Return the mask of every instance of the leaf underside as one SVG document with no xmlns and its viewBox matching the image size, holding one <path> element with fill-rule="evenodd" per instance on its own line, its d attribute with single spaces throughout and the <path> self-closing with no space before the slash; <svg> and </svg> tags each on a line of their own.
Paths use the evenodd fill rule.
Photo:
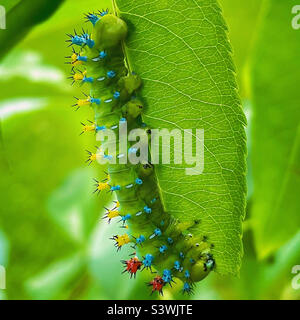
<svg viewBox="0 0 300 320">
<path fill-rule="evenodd" d="M 117 0 L 118 14 L 129 24 L 129 36 L 126 42 L 126 51 L 130 65 L 143 79 L 142 95 L 147 107 L 143 119 L 150 128 L 185 129 L 204 129 L 204 172 L 200 175 L 186 175 L 185 165 L 156 165 L 156 172 L 166 210 L 182 221 L 200 219 L 200 224 L 192 231 L 197 234 L 206 235 L 210 242 L 214 244 L 213 254 L 216 261 L 216 271 L 222 274 L 238 274 L 242 254 L 241 233 L 241 224 L 244 214 L 246 188 L 245 183 L 245 135 L 244 128 L 246 121 L 242 111 L 236 87 L 235 71 L 231 54 L 231 48 L 227 36 L 227 30 L 219 6 L 215 0 L 185 0 L 133 1 Z M 173 155 L 171 149 L 171 160 Z"/>
</svg>

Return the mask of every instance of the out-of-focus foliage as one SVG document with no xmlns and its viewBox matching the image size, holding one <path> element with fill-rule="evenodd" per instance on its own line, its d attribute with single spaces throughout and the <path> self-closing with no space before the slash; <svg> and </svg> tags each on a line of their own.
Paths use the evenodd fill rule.
<svg viewBox="0 0 300 320">
<path fill-rule="evenodd" d="M 69 86 L 66 76 L 70 69 L 64 62 L 70 51 L 64 42 L 66 38 L 65 34 L 82 26 L 83 13 L 109 7 L 111 0 L 94 0 L 82 1 L 66 0 L 56 13 L 48 20 L 34 28 L 6 57 L 0 64 L 0 175 L 0 264 L 7 268 L 7 290 L 0 290 L 0 299 L 152 299 L 145 285 L 146 277 L 141 273 L 135 281 L 129 279 L 128 275 L 121 275 L 120 260 L 129 255 L 125 250 L 118 254 L 108 238 L 119 230 L 119 226 L 102 223 L 103 205 L 109 206 L 110 194 L 98 196 L 92 194 L 93 188 L 92 178 L 102 178 L 104 169 L 97 165 L 85 166 L 85 149 L 93 150 L 96 138 L 92 135 L 79 135 L 81 128 L 80 121 L 93 118 L 92 112 L 81 110 L 75 112 L 69 107 L 73 102 L 73 96 L 81 96 L 81 89 Z M 272 89 L 274 107 L 280 106 L 285 118 L 290 115 L 290 102 L 286 94 L 283 85 L 287 79 L 292 87 L 297 84 L 293 68 L 299 61 L 299 51 L 286 48 L 299 45 L 288 41 L 282 34 L 298 37 L 299 31 L 291 30 L 291 1 L 275 1 L 282 6 L 280 13 L 285 16 L 285 26 L 278 17 L 264 22 L 266 15 L 259 16 L 261 1 L 220 0 L 229 29 L 244 105 L 249 123 L 248 129 L 255 125 L 256 118 L 251 117 L 253 104 L 263 118 L 268 113 L 263 125 L 273 124 L 274 116 L 278 110 L 266 103 L 265 93 Z M 294 290 L 291 285 L 293 266 L 300 263 L 299 232 L 279 246 L 277 242 L 269 259 L 259 260 L 253 240 L 254 225 L 251 220 L 253 199 L 249 191 L 247 214 L 247 219 L 244 225 L 244 255 L 240 278 L 221 277 L 213 273 L 196 287 L 193 299 L 300 299 L 299 290 Z M 260 66 L 267 62 L 267 71 L 275 74 L 276 79 L 264 87 L 259 98 L 256 90 L 254 102 L 249 89 L 249 79 L 254 75 L 258 77 L 258 62 L 249 64 L 252 56 L 252 47 L 257 48 L 254 52 L 268 53 L 275 40 L 282 36 L 286 44 L 271 52 L 271 58 L 259 60 Z M 291 222 L 297 227 L 297 220 L 288 220 L 286 214 L 298 214 L 291 207 L 297 203 L 292 198 L 299 190 L 299 186 L 293 184 L 294 170 L 285 176 L 286 190 L 295 191 L 282 193 L 284 207 L 278 207 L 271 226 L 278 230 L 276 223 Z M 297 157 L 297 145 L 295 139 L 289 142 L 289 153 L 283 167 L 277 168 L 270 153 L 263 160 L 265 173 L 270 165 L 274 174 L 285 172 Z M 264 47 L 263 41 L 254 39 L 268 36 L 256 26 L 265 26 L 273 20 L 274 29 L 281 28 L 268 37 Z M 164 299 L 186 298 L 179 292 L 180 283 L 174 290 L 165 290 Z M 280 192 L 274 188 L 273 178 L 263 185 L 265 191 Z M 256 150 L 254 155 L 250 145 L 257 143 L 257 134 L 253 134 L 247 153 L 259 158 Z M 19 1 L 1 0 L 7 11 Z M 271 147 L 281 149 L 283 141 L 272 139 Z M 256 217 L 265 221 L 265 211 L 256 209 Z M 271 141 L 265 140 L 260 142 L 264 153 Z M 251 190 L 252 177 L 250 172 L 248 176 L 248 190 Z M 249 72 L 252 65 L 256 65 L 256 73 Z M 259 184 L 255 183 L 255 192 L 261 192 Z M 266 197 L 265 202 L 269 207 L 274 204 Z M 281 75 L 282 68 L 293 71 Z M 254 168 L 254 176 L 259 172 Z"/>
<path fill-rule="evenodd" d="M 253 210 L 252 215 L 256 247 L 259 256 L 264 257 L 276 250 L 299 231 L 300 221 L 300 203 L 299 199 L 300 181 L 300 110 L 299 106 L 300 94 L 297 81 L 294 75 L 300 68 L 300 33 L 293 29 L 291 25 L 291 8 L 298 3 L 294 0 L 287 0 L 283 2 L 278 0 L 269 0 L 266 6 L 262 25 L 258 33 L 258 39 L 252 65 L 253 123 L 253 147 L 252 151 L 254 182 Z"/>
<path fill-rule="evenodd" d="M 240 90 L 239 91 L 242 99 L 248 99 L 250 94 L 249 89 L 249 61 L 255 40 L 256 37 L 257 27 L 259 23 L 259 17 L 262 5 L 264 1 L 260 0 L 251 0 L 246 3 L 240 0 L 219 0 L 229 29 L 229 38 L 233 48 L 233 55 L 237 70 L 237 77 Z"/>
<path fill-rule="evenodd" d="M 5 10 L 6 8 L 6 13 L 7 13 L 19 3 L 23 0 L 1 0 L 1 5 L 4 6 Z"/>
<path fill-rule="evenodd" d="M 8 6 L 5 21 L 6 19 L 6 32 L 0 32 L 0 43 L 2 44 L 0 50 L 0 59 L 18 42 L 24 38 L 33 27 L 47 19 L 52 13 L 56 11 L 58 7 L 62 4 L 64 0 L 46 0 L 42 1 L 36 0 L 24 0 L 20 1 L 12 1 L 12 3 L 7 3 Z"/>
</svg>

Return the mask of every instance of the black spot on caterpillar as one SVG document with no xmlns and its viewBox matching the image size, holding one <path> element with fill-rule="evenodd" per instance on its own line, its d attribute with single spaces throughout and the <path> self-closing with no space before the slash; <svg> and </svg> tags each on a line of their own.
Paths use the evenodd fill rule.
<svg viewBox="0 0 300 320">
<path fill-rule="evenodd" d="M 138 271 L 148 270 L 152 273 L 155 269 L 157 273 L 149 283 L 153 291 L 163 292 L 163 287 L 172 285 L 177 277 L 183 281 L 183 292 L 189 293 L 193 292 L 193 284 L 206 277 L 214 267 L 215 262 L 211 253 L 211 249 L 213 245 L 205 235 L 192 235 L 193 227 L 202 221 L 180 222 L 165 211 L 155 173 L 155 168 L 151 163 L 150 157 L 143 163 L 134 164 L 130 163 L 122 164 L 119 160 L 123 155 L 115 153 L 100 153 L 88 151 L 88 164 L 102 156 L 109 162 L 108 167 L 107 178 L 101 181 L 95 180 L 95 192 L 111 191 L 116 194 L 118 200 L 111 209 L 106 208 L 105 218 L 109 222 L 113 219 L 117 219 L 126 232 L 110 237 L 119 252 L 124 245 L 130 245 L 133 250 L 132 256 L 122 262 L 125 266 L 124 271 L 135 277 Z M 97 13 L 87 13 L 86 18 L 93 26 L 92 34 L 84 30 L 80 33 L 68 34 L 68 41 L 73 48 L 68 62 L 72 67 L 70 79 L 73 83 L 86 84 L 90 85 L 90 92 L 81 98 L 77 98 L 73 106 L 77 109 L 84 107 L 92 107 L 95 114 L 95 120 L 83 123 L 82 132 L 101 132 L 109 128 L 115 130 L 116 135 L 120 134 L 117 129 L 123 122 L 131 129 L 143 128 L 142 115 L 144 107 L 143 100 L 139 93 L 143 80 L 136 74 L 128 69 L 123 50 L 123 45 L 128 31 L 126 23 L 121 19 L 105 10 Z M 129 143 L 127 153 L 136 152 Z M 151 128 L 146 128 L 146 135 L 151 135 Z"/>
</svg>

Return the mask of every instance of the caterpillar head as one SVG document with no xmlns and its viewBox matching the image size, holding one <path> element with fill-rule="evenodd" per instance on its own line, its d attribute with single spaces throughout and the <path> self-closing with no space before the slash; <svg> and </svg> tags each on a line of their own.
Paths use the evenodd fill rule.
<svg viewBox="0 0 300 320">
<path fill-rule="evenodd" d="M 114 15 L 108 14 L 97 21 L 94 28 L 92 37 L 95 41 L 96 47 L 97 50 L 108 49 L 114 47 L 119 44 L 123 40 L 124 40 L 127 34 L 127 26 L 125 22 L 121 19 Z"/>
</svg>

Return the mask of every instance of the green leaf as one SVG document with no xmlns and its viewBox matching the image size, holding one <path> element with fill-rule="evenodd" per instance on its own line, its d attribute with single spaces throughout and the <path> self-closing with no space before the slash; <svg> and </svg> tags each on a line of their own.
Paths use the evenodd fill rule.
<svg viewBox="0 0 300 320">
<path fill-rule="evenodd" d="M 300 220 L 300 203 L 298 199 L 300 186 L 300 132 L 299 128 L 300 111 L 299 107 L 300 93 L 297 82 L 292 76 L 300 67 L 300 63 L 298 55 L 300 50 L 300 33 L 292 28 L 291 22 L 293 17 L 291 13 L 292 8 L 298 1 L 290 0 L 285 1 L 271 0 L 265 10 L 265 19 L 260 31 L 253 62 L 252 79 L 253 103 L 254 108 L 252 150 L 254 184 L 255 188 L 253 202 L 253 226 L 257 251 L 260 258 L 267 256 L 291 238 L 299 230 Z"/>
<path fill-rule="evenodd" d="M 33 0 L 22 0 L 17 3 L 14 1 L 9 7 L 10 9 L 7 14 L 6 21 L 6 28 L 5 32 L 0 32 L 0 43 L 3 44 L 0 49 L 0 59 L 17 43 L 25 37 L 31 29 L 31 28 L 45 20 L 59 7 L 64 0 L 49 0 L 45 1 Z"/>
<path fill-rule="evenodd" d="M 226 27 L 217 2 L 213 0 L 194 1 L 190 0 L 178 1 L 174 0 L 150 2 L 117 0 L 119 15 L 129 23 L 129 36 L 126 49 L 132 69 L 140 75 L 144 84 L 142 95 L 147 107 L 143 120 L 152 128 L 204 129 L 204 172 L 200 175 L 186 175 L 185 166 L 175 165 L 157 165 L 156 172 L 166 210 L 182 221 L 201 220 L 195 229 L 195 234 L 206 235 L 215 246 L 213 250 L 218 272 L 224 274 L 237 274 L 240 265 L 242 252 L 241 235 L 241 221 L 244 215 L 245 199 L 245 118 L 241 108 L 236 88 L 236 82 L 231 54 L 231 48 L 227 38 Z"/>
</svg>

